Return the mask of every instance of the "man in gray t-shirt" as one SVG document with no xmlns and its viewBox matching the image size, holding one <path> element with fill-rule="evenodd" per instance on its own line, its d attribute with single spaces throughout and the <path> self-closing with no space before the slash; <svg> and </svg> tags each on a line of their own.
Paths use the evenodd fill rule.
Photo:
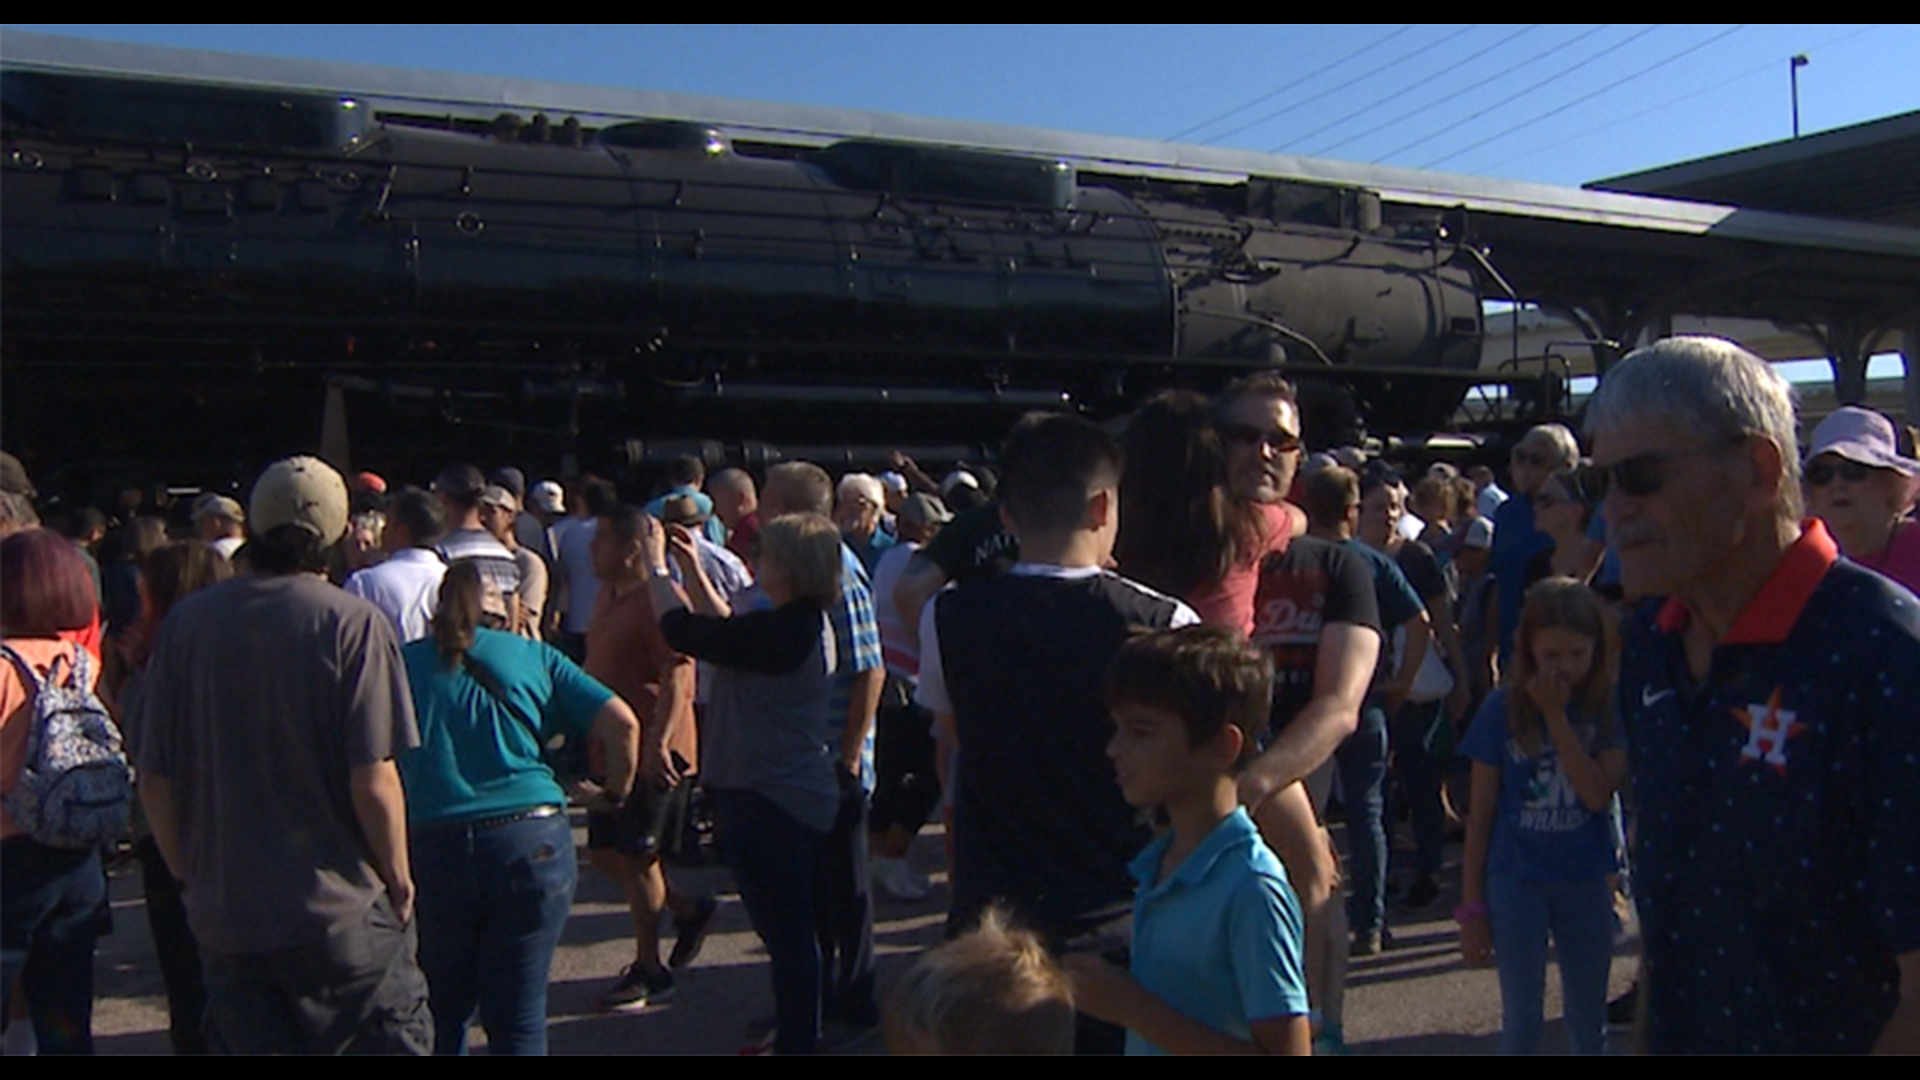
<svg viewBox="0 0 1920 1080">
<path fill-rule="evenodd" d="M 346 491 L 337 473 L 315 458 L 293 458 L 273 465 L 256 483 L 251 500 L 249 558 L 258 575 L 236 578 L 190 596 L 170 612 L 137 695 L 132 726 L 143 800 L 166 863 L 182 881 L 189 922 L 202 947 L 212 1045 L 237 1053 L 427 1052 L 433 1042 L 424 981 L 417 967 L 404 803 L 393 755 L 420 742 L 393 624 L 372 605 L 332 587 L 319 572 L 347 525 Z"/>
</svg>

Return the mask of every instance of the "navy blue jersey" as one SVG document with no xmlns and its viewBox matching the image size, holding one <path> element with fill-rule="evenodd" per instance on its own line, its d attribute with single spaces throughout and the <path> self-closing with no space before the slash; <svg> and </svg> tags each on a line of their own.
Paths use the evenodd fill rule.
<svg viewBox="0 0 1920 1080">
<path fill-rule="evenodd" d="M 1634 873 L 1649 973 L 1650 1047 L 1656 1053 L 1855 1053 L 1869 1051 L 1897 1003 L 1899 956 L 1920 946 L 1920 600 L 1891 582 L 1841 559 L 1824 527 L 1813 521 L 1713 652 L 1707 678 L 1696 683 L 1687 667 L 1682 634 L 1688 613 L 1678 603 L 1647 604 L 1629 622 L 1618 690 L 1639 814 Z"/>
</svg>

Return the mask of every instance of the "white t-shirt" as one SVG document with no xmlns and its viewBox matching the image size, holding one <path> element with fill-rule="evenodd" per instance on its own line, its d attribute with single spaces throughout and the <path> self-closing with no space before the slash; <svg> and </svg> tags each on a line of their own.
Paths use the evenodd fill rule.
<svg viewBox="0 0 1920 1080">
<path fill-rule="evenodd" d="M 409 548 L 394 553 L 384 562 L 357 571 L 346 579 L 343 588 L 349 593 L 367 600 L 384 613 L 398 630 L 403 643 L 427 637 L 431 632 L 431 621 L 436 611 L 440 585 L 447 565 L 434 551 L 418 548 Z"/>
</svg>

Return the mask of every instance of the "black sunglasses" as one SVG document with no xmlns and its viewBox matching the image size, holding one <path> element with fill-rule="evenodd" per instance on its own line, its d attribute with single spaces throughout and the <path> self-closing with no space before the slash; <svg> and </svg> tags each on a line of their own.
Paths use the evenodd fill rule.
<svg viewBox="0 0 1920 1080">
<path fill-rule="evenodd" d="M 1824 486 L 1837 477 L 1844 480 L 1857 483 L 1867 479 L 1879 470 L 1871 466 L 1850 460 L 1842 459 L 1838 463 L 1828 462 L 1817 462 L 1807 467 L 1804 474 L 1806 482 L 1812 486 Z"/>
<path fill-rule="evenodd" d="M 1262 429 L 1251 425 L 1234 423 L 1222 426 L 1222 433 L 1229 441 L 1244 446 L 1264 446 L 1275 453 L 1287 453 L 1300 449 L 1301 443 L 1298 433 Z"/>
<path fill-rule="evenodd" d="M 1647 497 L 1657 494 L 1666 485 L 1666 463 L 1685 457 L 1722 450 L 1745 441 L 1748 436 L 1742 435 L 1721 442 L 1679 451 L 1646 453 L 1627 458 L 1607 466 L 1593 466 L 1590 473 L 1599 480 L 1597 498 L 1614 489 L 1633 497 Z"/>
</svg>

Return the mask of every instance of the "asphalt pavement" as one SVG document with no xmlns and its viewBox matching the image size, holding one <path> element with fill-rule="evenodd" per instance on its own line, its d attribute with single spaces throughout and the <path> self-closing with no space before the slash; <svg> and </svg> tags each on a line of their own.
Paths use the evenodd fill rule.
<svg viewBox="0 0 1920 1080">
<path fill-rule="evenodd" d="M 766 957 L 724 870 L 712 865 L 669 869 L 676 884 L 695 894 L 713 893 L 722 899 L 713 930 L 697 962 L 680 973 L 674 998 L 636 1013 L 608 1014 L 596 1011 L 594 1001 L 633 956 L 630 923 L 624 901 L 582 861 L 576 902 L 553 967 L 549 1003 L 552 1054 L 737 1054 L 749 1023 L 773 1012 Z M 1441 900 L 1417 914 L 1388 905 L 1393 945 L 1379 956 L 1351 962 L 1346 1009 L 1346 1034 L 1349 1051 L 1357 1055 L 1413 1054 L 1492 1054 L 1498 1046 L 1499 995 L 1494 971 L 1469 969 L 1462 965 L 1450 913 L 1458 898 L 1459 844 L 1449 846 Z M 169 1054 L 165 997 L 145 921 L 137 865 L 128 862 L 111 876 L 114 932 L 101 940 L 96 959 L 97 1000 L 94 1021 L 97 1051 L 103 1054 Z M 876 955 L 882 994 L 917 953 L 940 939 L 946 900 L 942 833 L 931 826 L 917 839 L 910 861 L 937 883 L 931 897 L 908 903 L 877 894 Z M 1563 1052 L 1557 969 L 1550 968 L 1547 983 L 1546 1053 Z M 1634 964 L 1631 944 L 1617 948 L 1610 991 L 1617 995 L 1631 982 Z M 877 1037 L 846 1051 L 865 1055 L 885 1052 Z M 475 1052 L 484 1052 L 484 1035 L 475 1029 Z M 1625 1036 L 1615 1035 L 1613 1053 L 1624 1051 Z"/>
</svg>

